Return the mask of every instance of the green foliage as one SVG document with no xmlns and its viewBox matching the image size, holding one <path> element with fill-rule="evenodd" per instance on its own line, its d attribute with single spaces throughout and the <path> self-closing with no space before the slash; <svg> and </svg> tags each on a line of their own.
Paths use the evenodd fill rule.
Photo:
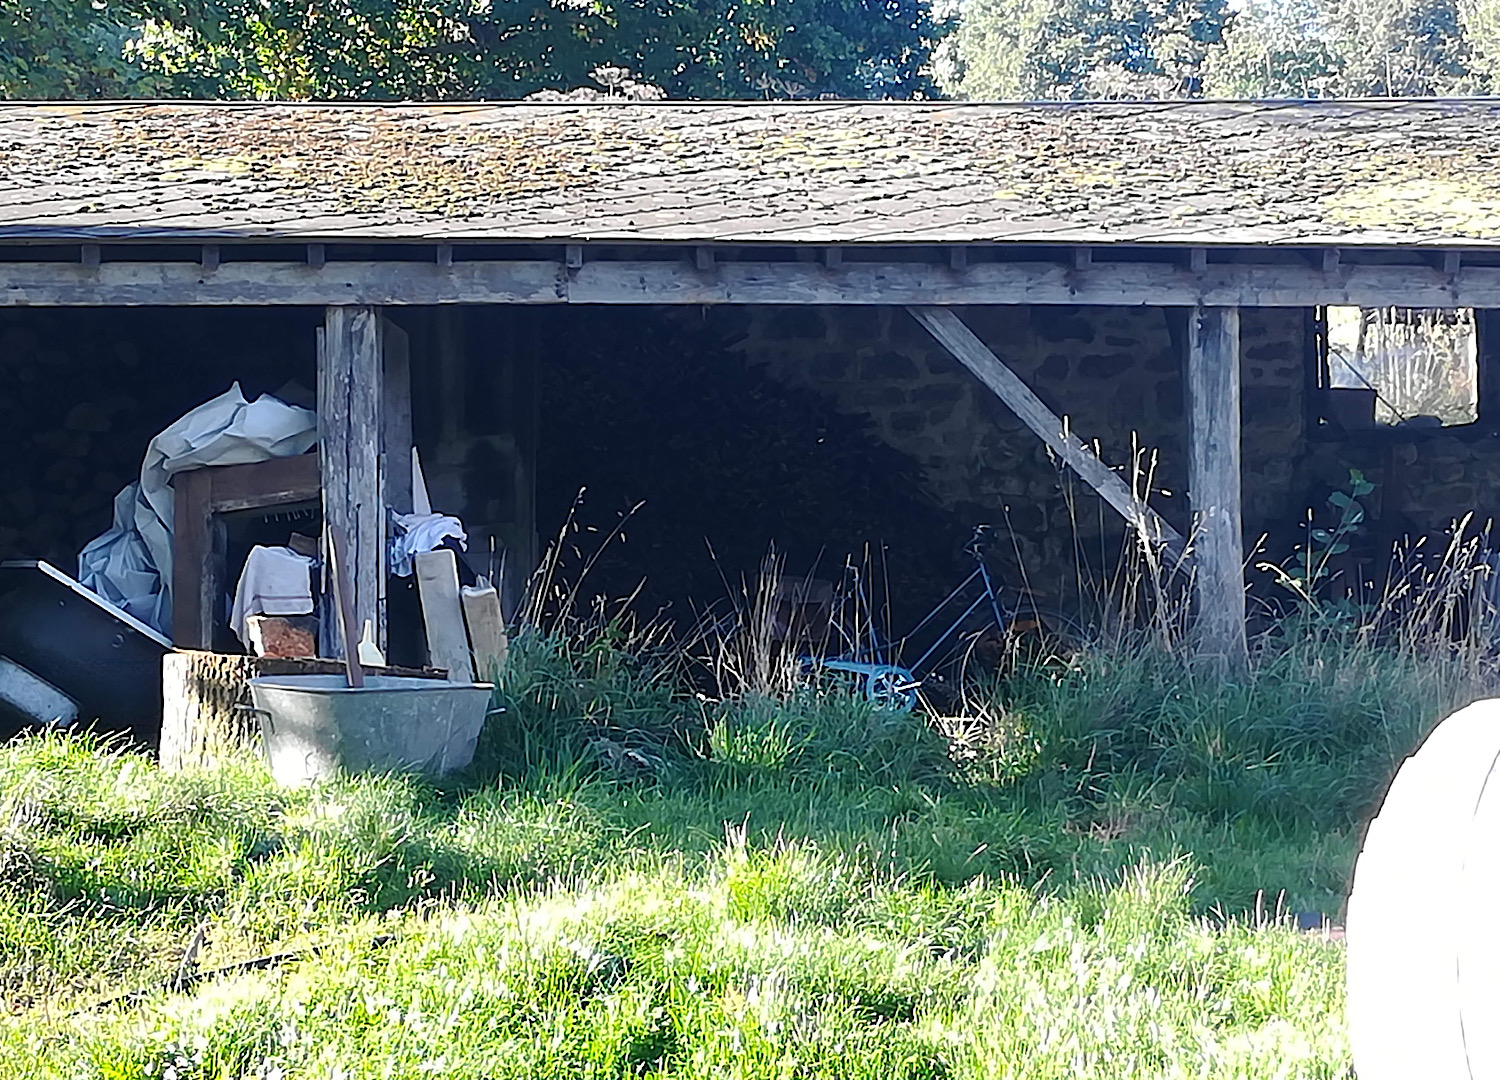
<svg viewBox="0 0 1500 1080">
<path fill-rule="evenodd" d="M 972 0 L 964 6 L 957 30 L 939 49 L 939 81 L 946 91 L 966 98 L 1176 98 L 1185 97 L 1288 98 L 1474 94 L 1488 91 L 1500 57 L 1500 5 L 1493 0 L 1253 0 L 1236 6 L 1203 0 L 1053 0 L 1038 5 L 1012 0 Z"/>
<path fill-rule="evenodd" d="M 563 90 L 588 84 L 593 68 L 621 63 L 671 96 L 721 98 L 808 96 L 874 97 L 919 95 L 928 84 L 922 72 L 929 25 L 924 5 L 914 0 L 752 0 L 748 5 L 688 0 L 633 0 L 613 5 L 524 0 L 477 4 L 466 0 L 341 0 L 324 4 L 293 0 L 224 0 L 187 4 L 166 0 L 109 0 L 108 5 L 58 0 L 6 0 L 0 8 L 0 28 L 6 30 L 0 64 L 0 97 L 77 96 L 147 92 L 173 96 L 302 99 L 428 99 L 515 98 L 547 88 Z"/>
<path fill-rule="evenodd" d="M 1348 491 L 1332 491 L 1325 503 L 1338 515 L 1331 527 L 1319 526 L 1310 519 L 1306 524 L 1307 540 L 1285 566 L 1264 562 L 1260 568 L 1271 573 L 1278 584 L 1289 590 L 1308 614 L 1328 617 L 1347 624 L 1361 612 L 1345 590 L 1343 595 L 1333 595 L 1336 559 L 1350 550 L 1350 541 L 1362 530 L 1366 512 L 1359 500 L 1373 493 L 1376 486 L 1367 480 L 1361 470 L 1350 469 Z"/>
<path fill-rule="evenodd" d="M 118 97 L 134 93 L 148 95 L 159 91 L 163 85 L 126 59 L 126 52 L 140 29 L 128 2 L 89 2 L 85 0 L 0 0 L 0 97 L 59 99 Z"/>
<path fill-rule="evenodd" d="M 1210 49 L 1219 43 L 1230 14 L 1226 0 L 1048 0 L 1040 5 L 1019 0 L 973 0 L 965 7 L 954 40 L 959 66 L 945 74 L 944 89 L 963 97 L 982 99 L 1088 99 L 1106 97 L 1181 97 L 1195 89 L 1199 70 Z"/>
<path fill-rule="evenodd" d="M 71 1075 L 196 1078 L 242 1076 L 614 1077 L 644 1075 L 889 1078 L 1010 1076 L 1025 1080 L 1101 1074 L 1126 1080 L 1160 1075 L 1334 1077 L 1345 1069 L 1339 948 L 1278 928 L 1235 925 L 1216 931 L 1187 915 L 1183 866 L 1139 866 L 1070 900 L 1039 900 L 1016 887 L 993 884 L 952 894 L 912 886 L 796 845 L 749 852 L 734 843 L 718 848 L 701 877 L 668 868 L 622 870 L 591 887 L 388 924 L 397 940 L 377 952 L 345 944 L 291 975 L 253 974 L 186 996 L 159 996 L 124 1014 L 0 1025 L 0 1054 Z"/>
<path fill-rule="evenodd" d="M 1240 11 L 1225 36 L 1225 47 L 1209 59 L 1205 88 L 1211 95 L 1242 97 L 1332 97 L 1457 95 L 1487 91 L 1496 43 L 1471 28 L 1485 25 L 1487 0 L 1466 10 L 1455 0 L 1361 0 L 1357 3 L 1336 3 L 1331 0 L 1297 0 L 1289 3 L 1252 2 Z"/>
</svg>

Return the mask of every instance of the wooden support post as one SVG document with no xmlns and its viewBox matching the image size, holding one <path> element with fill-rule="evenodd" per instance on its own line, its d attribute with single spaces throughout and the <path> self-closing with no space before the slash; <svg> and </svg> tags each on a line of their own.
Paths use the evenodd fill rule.
<svg viewBox="0 0 1500 1080">
<path fill-rule="evenodd" d="M 212 505 L 212 473 L 208 468 L 183 471 L 173 478 L 174 504 L 172 605 L 172 638 L 179 648 L 213 649 L 225 548 L 225 528 L 215 517 Z"/>
<path fill-rule="evenodd" d="M 318 403 L 324 521 L 346 538 L 349 549 L 348 573 L 357 628 L 371 620 L 380 646 L 385 647 L 385 599 L 386 528 L 380 462 L 382 445 L 383 363 L 382 319 L 375 307 L 327 307 L 319 351 Z M 341 657 L 342 649 L 333 619 L 322 619 L 321 647 L 325 656 Z M 324 587 L 324 613 L 332 613 L 331 589 Z"/>
<path fill-rule="evenodd" d="M 383 350 L 382 454 L 381 471 L 384 505 L 400 515 L 413 513 L 411 455 L 413 440 L 409 337 L 403 330 L 388 319 L 381 318 L 381 339 Z"/>
<path fill-rule="evenodd" d="M 966 270 L 968 265 L 968 248 L 963 245 L 954 245 L 949 248 L 948 252 L 950 269 L 956 272 L 962 272 Z"/>
<path fill-rule="evenodd" d="M 309 267 L 315 270 L 319 270 L 323 268 L 326 262 L 326 248 L 324 244 L 318 243 L 314 243 L 306 245 L 306 262 Z"/>
<path fill-rule="evenodd" d="M 1239 308 L 1193 308 L 1188 317 L 1186 381 L 1189 418 L 1189 492 L 1193 523 L 1190 542 L 1194 553 L 1194 590 L 1198 654 L 1221 664 L 1228 672 L 1242 670 L 1247 662 L 1244 562 L 1241 510 L 1241 436 Z"/>
<path fill-rule="evenodd" d="M 977 336 L 948 308 L 910 307 L 909 312 L 964 366 L 986 384 L 1021 420 L 1136 529 L 1143 541 L 1154 546 L 1164 544 L 1175 556 L 1183 553 L 1183 537 L 1150 508 L 1122 478 L 1107 467 Z"/>
<path fill-rule="evenodd" d="M 218 269 L 221 261 L 221 252 L 219 244 L 203 244 L 200 250 L 200 265 L 206 273 L 212 273 Z"/>
<path fill-rule="evenodd" d="M 454 246 L 450 243 L 439 243 L 436 248 L 435 257 L 436 263 L 440 268 L 451 269 L 454 262 Z"/>
</svg>

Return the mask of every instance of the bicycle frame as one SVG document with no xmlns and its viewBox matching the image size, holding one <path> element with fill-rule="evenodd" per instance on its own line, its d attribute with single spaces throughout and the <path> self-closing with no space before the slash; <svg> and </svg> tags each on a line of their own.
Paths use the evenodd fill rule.
<svg viewBox="0 0 1500 1080">
<path fill-rule="evenodd" d="M 861 675 L 866 695 L 870 700 L 909 708 L 915 704 L 915 692 L 925 679 L 924 667 L 933 655 L 946 646 L 968 618 L 986 602 L 990 605 L 997 626 L 1003 633 L 1012 623 L 1011 615 L 1003 608 L 984 558 L 984 539 L 989 526 L 977 526 L 964 551 L 976 560 L 976 568 L 905 635 L 886 645 L 872 644 L 870 652 L 872 662 L 860 661 L 857 648 L 851 657 L 820 658 L 804 657 L 800 661 L 806 666 Z M 982 583 L 982 592 L 937 638 L 916 661 L 909 665 L 899 665 L 893 662 L 896 650 L 935 620 L 977 577 Z M 876 641 L 872 625 L 870 629 L 870 641 Z"/>
</svg>

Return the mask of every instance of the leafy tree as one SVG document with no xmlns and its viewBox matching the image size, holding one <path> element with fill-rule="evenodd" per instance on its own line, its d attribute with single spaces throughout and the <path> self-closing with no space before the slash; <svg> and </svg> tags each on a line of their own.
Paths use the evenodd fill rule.
<svg viewBox="0 0 1500 1080">
<path fill-rule="evenodd" d="M 1067 99 L 1180 96 L 1197 90 L 1199 70 L 1210 49 L 1218 44 L 1231 13 L 1225 0 L 994 0 L 968 0 L 952 42 L 957 61 L 943 75 L 943 88 L 959 96 L 984 99 Z"/>
<path fill-rule="evenodd" d="M 1239 98 L 1303 98 L 1337 96 L 1342 88 L 1341 73 L 1347 61 L 1348 45 L 1331 13 L 1320 6 L 1319 0 L 1253 0 L 1240 10 L 1224 35 L 1224 46 L 1207 59 L 1204 87 L 1209 96 Z"/>
<path fill-rule="evenodd" d="M 1 0 L 7 43 L 0 56 L 18 58 L 0 69 L 0 92 L 7 96 L 76 95 L 129 92 L 140 86 L 181 96 L 310 99 L 416 99 L 515 98 L 541 90 L 579 86 L 600 65 L 622 65 L 674 97 L 909 96 L 927 91 L 925 38 L 932 32 L 924 0 L 573 0 Z M 35 56 L 65 56 L 71 75 L 55 85 L 32 77 Z M 37 25 L 25 13 L 43 7 L 53 18 Z"/>
<path fill-rule="evenodd" d="M 116 96 L 132 93 L 153 93 L 158 84 L 125 58 L 125 52 L 136 31 L 133 16 L 116 4 L 92 0 L 0 0 L 0 96 L 67 99 Z"/>
<path fill-rule="evenodd" d="M 1491 61 L 1468 31 L 1471 23 L 1487 14 L 1478 4 L 1465 12 L 1454 0 L 1256 0 L 1240 11 L 1225 37 L 1225 45 L 1207 64 L 1206 88 L 1214 95 L 1241 97 L 1328 97 L 1453 95 L 1483 92 L 1490 85 Z M 1488 0 L 1490 12 L 1497 10 L 1493 0 Z"/>
</svg>

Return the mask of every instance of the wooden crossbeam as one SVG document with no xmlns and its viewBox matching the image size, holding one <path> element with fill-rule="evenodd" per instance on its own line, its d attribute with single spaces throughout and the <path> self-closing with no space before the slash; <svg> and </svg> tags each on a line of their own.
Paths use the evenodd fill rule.
<svg viewBox="0 0 1500 1080">
<path fill-rule="evenodd" d="M 835 266 L 806 262 L 715 261 L 710 247 L 695 260 L 588 260 L 575 268 L 560 260 L 459 260 L 450 267 L 418 261 L 326 261 L 310 247 L 307 261 L 225 261 L 211 274 L 196 262 L 88 261 L 97 258 L 98 245 L 84 245 L 81 262 L 0 262 L 0 306 L 332 305 L 557 304 L 989 305 L 998 304 L 1307 307 L 1324 305 L 1500 308 L 1500 266 L 1488 265 L 1359 265 L 1332 261 L 1330 266 L 1236 263 L 1102 262 L 1096 256 L 1082 273 L 1069 263 L 984 261 L 965 264 L 844 260 Z"/>
<path fill-rule="evenodd" d="M 969 328 L 956 313 L 947 308 L 909 307 L 910 312 L 948 351 L 987 386 L 1070 467 L 1152 545 L 1162 545 L 1180 557 L 1184 548 L 1183 537 L 1142 500 L 1122 478 L 1105 465 Z"/>
</svg>

